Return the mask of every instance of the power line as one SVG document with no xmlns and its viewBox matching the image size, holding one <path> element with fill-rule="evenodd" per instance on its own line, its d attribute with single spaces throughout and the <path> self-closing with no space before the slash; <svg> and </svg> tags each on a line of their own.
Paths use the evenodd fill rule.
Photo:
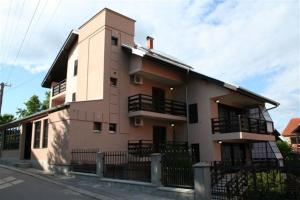
<svg viewBox="0 0 300 200">
<path fill-rule="evenodd" d="M 31 26 L 34 18 L 37 12 L 39 5 L 41 1 L 42 0 L 39 0 L 36 6 L 33 14 L 31 18 L 28 26 L 24 36 L 22 40 L 18 50 L 15 58 L 13 62 L 14 63 L 16 62 L 20 54 L 22 49 L 27 36 Z M 10 70 L 8 74 L 7 80 L 9 80 L 12 70 Z"/>
</svg>

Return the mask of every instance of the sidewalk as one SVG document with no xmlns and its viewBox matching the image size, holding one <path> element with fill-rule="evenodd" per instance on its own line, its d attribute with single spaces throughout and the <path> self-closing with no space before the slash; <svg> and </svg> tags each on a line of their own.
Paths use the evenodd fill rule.
<svg viewBox="0 0 300 200">
<path fill-rule="evenodd" d="M 107 200 L 171 200 L 171 199 L 158 196 L 154 194 L 148 194 L 142 191 L 129 191 L 124 188 L 113 188 L 107 184 L 105 184 L 99 180 L 99 178 L 95 176 L 71 175 L 72 176 L 58 175 L 50 174 L 43 171 L 31 168 L 27 169 L 23 169 L 2 165 L 0 167 L 6 168 L 12 170 L 32 176 L 39 179 L 53 183 L 88 196 L 96 199 Z"/>
</svg>

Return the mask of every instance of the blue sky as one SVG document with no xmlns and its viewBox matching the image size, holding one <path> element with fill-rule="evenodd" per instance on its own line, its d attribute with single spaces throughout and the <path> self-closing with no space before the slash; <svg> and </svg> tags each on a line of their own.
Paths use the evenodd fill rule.
<svg viewBox="0 0 300 200">
<path fill-rule="evenodd" d="M 46 89 L 41 87 L 42 80 L 71 29 L 75 29 L 104 7 L 108 7 L 126 15 L 136 20 L 136 43 L 144 45 L 146 35 L 154 36 L 154 47 L 191 65 L 199 72 L 243 87 L 271 98 L 281 103 L 280 107 L 271 111 L 271 115 L 275 122 L 275 126 L 281 131 L 290 118 L 300 116 L 300 5 L 298 0 L 262 0 L 254 1 L 244 0 L 240 1 L 212 0 L 191 1 L 181 0 L 132 0 L 125 1 L 117 0 L 113 1 L 95 0 L 0 0 L 0 81 L 11 83 L 12 87 L 6 88 L 3 105 L 3 113 L 15 113 L 16 109 L 23 106 L 23 102 L 35 93 L 43 99 Z M 27 34 L 25 34 L 37 5 L 37 10 Z M 25 42 L 21 46 L 23 38 Z"/>
</svg>

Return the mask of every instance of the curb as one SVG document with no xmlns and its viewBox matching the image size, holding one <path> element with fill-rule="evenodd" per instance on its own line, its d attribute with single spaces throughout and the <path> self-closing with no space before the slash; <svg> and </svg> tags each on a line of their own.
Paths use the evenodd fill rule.
<svg viewBox="0 0 300 200">
<path fill-rule="evenodd" d="M 26 171 L 18 169 L 17 168 L 4 165 L 0 164 L 0 167 L 8 169 L 14 171 L 31 176 L 32 177 L 45 181 L 56 185 L 61 186 L 68 189 L 83 195 L 94 198 L 94 199 L 103 200 L 116 200 L 116 199 L 99 194 L 82 189 L 62 183 L 52 180 L 48 178 L 42 177 L 44 176 L 39 175 Z"/>
</svg>

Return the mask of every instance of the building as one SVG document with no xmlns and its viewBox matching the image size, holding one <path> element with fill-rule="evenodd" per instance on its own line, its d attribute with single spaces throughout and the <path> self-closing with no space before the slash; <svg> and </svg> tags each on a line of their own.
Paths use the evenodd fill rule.
<svg viewBox="0 0 300 200">
<path fill-rule="evenodd" d="M 288 139 L 288 143 L 292 146 L 293 150 L 297 152 L 300 152 L 300 118 L 292 118 L 287 125 L 284 130 L 282 134 L 282 135 Z"/>
<path fill-rule="evenodd" d="M 1 156 L 2 160 L 30 160 L 36 165 L 48 170 L 54 167 L 69 165 L 72 149 L 85 148 L 98 148 L 104 151 L 127 151 L 129 142 L 149 140 L 156 146 L 170 141 L 194 143 L 199 144 L 200 160 L 206 161 L 221 160 L 233 162 L 237 160 L 248 161 L 259 157 L 252 150 L 275 140 L 273 122 L 265 106 L 267 104 L 277 107 L 279 103 L 240 87 L 235 86 L 198 73 L 190 66 L 172 57 L 155 50 L 153 38 L 147 37 L 147 47 L 137 46 L 134 41 L 135 27 L 135 20 L 105 8 L 80 27 L 78 31 L 71 31 L 43 81 L 41 86 L 51 89 L 50 109 L 33 115 L 1 126 L 0 129 L 2 134 Z"/>
</svg>

